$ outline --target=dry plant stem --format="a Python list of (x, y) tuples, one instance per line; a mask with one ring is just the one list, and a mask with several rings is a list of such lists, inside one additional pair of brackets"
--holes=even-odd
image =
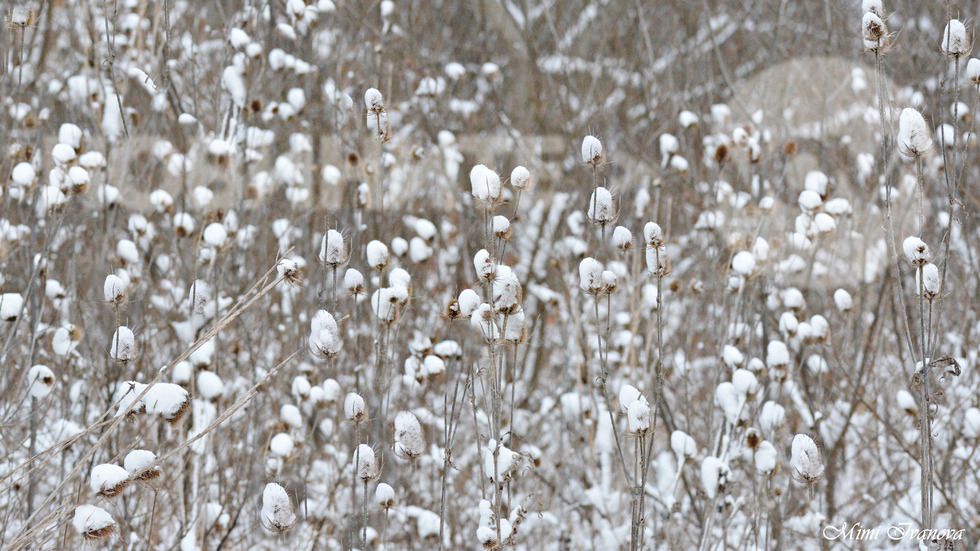
[(629, 486), (633, 486), (633, 480), (629, 471), (616, 426), (616, 422), (608, 392), (606, 383), (608, 374), (608, 370), (603, 352), (603, 343), (600, 326), (599, 311), (598, 305), (599, 301), (598, 296), (594, 296), (594, 310), (596, 322), (596, 328), (598, 351), (600, 362), (600, 388), (608, 414), (610, 419), (611, 427), (616, 445), (618, 454), (623, 472)]
[[(25, 521), (25, 527), (30, 526), (39, 512), (47, 506), (55, 496), (59, 495), (65, 484), (74, 477), (102, 446), (137, 403), (143, 398), (152, 386), (161, 380), (164, 375), (178, 363), (184, 360), (216, 334), (228, 325), (259, 299), (270, 291), (283, 280), (285, 276), (280, 276), (257, 291), (255, 290), (274, 273), (277, 268), (273, 267), (259, 280), (252, 287), (244, 296), (255, 295), (244, 302), (240, 301), (225, 317), (221, 319), (204, 335), (175, 359), (159, 370), (157, 374), (140, 394), (134, 398), (124, 411), (120, 412), (108, 426), (100, 438), (80, 459), (73, 470), (59, 482), (55, 488), (39, 506), (37, 511)], [(43, 529), (43, 524), (39, 524), (28, 532), (20, 530), (10, 549), (17, 549), (16, 544), (25, 545), (36, 531)], [(187, 442), (192, 442), (206, 433), (202, 433)]]
[[(917, 268), (919, 285), (918, 293), (920, 330), (919, 341), (920, 346), (919, 359), (921, 367), (916, 375), (919, 379), (920, 400), (919, 413), (920, 443), (920, 464), (921, 484), (920, 489), (922, 522), (922, 529), (932, 528), (932, 450), (931, 416), (929, 404), (929, 380), (930, 370), (926, 356), (928, 344), (928, 339), (925, 326), (925, 301), (921, 287), (923, 283), (923, 270), (921, 266)], [(920, 196), (920, 220), (922, 219), (923, 171), (921, 159), (917, 159), (916, 168), (917, 184)], [(920, 233), (924, 225), (920, 224)]]
[[(109, 7), (108, 0), (104, 2), (105, 10), (104, 19), (105, 25), (106, 41), (109, 57), (105, 64), (107, 68), (110, 81), (112, 84), (124, 131), (126, 138), (129, 138), (128, 128), (120, 94), (113, 70), (115, 58), (114, 45), (114, 38), (109, 29)], [(115, 28), (115, 22), (117, 18), (116, 5), (114, 0), (112, 13), (113, 19), (113, 25)]]

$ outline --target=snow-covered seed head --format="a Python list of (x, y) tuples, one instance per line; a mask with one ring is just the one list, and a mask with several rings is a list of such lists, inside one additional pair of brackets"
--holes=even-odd
[(971, 58), (968, 62), (966, 68), (966, 75), (970, 82), (977, 86), (980, 86), (980, 59), (975, 58)]
[(335, 357), (341, 352), (343, 346), (343, 342), (340, 336), (338, 325), (333, 315), (324, 310), (319, 310), (312, 319), (311, 324), (311, 333), (309, 337), (309, 347), (312, 353), (316, 356), (323, 359), (327, 359)]
[(632, 401), (629, 406), (627, 411), (628, 425), (629, 432), (634, 435), (643, 435), (649, 432), (651, 425), (651, 410), (649, 405), (643, 400), (637, 400)]
[(588, 218), (598, 225), (604, 226), (612, 222), (615, 217), (615, 213), (612, 196), (608, 189), (600, 186), (594, 190), (589, 201)]
[(743, 277), (748, 278), (755, 272), (756, 266), (755, 258), (751, 252), (747, 251), (741, 251), (735, 254), (731, 262), (731, 267), (733, 272)]
[(280, 485), (273, 482), (266, 485), (263, 491), (262, 507), (260, 515), (263, 527), (270, 532), (281, 533), (289, 529), (296, 519), (290, 499), (285, 489)]
[(106, 303), (118, 305), (126, 302), (126, 291), (127, 285), (117, 274), (109, 274), (104, 281), (104, 299)]
[(366, 254), (368, 265), (372, 268), (380, 271), (385, 269), (387, 267), (389, 259), (389, 254), (388, 247), (383, 243), (376, 240), (371, 240), (366, 247)]
[(32, 367), (28, 373), (28, 394), (33, 398), (41, 399), (49, 395), (52, 390), (55, 383), (55, 377), (53, 371), (46, 366), (38, 364)]
[(617, 277), (614, 271), (608, 270), (603, 270), (601, 274), (602, 286), (602, 294), (610, 294), (615, 292), (617, 288)]
[(644, 240), (647, 248), (653, 248), (658, 247), (664, 244), (663, 232), (660, 226), (654, 222), (649, 222), (644, 225)]
[(394, 453), (398, 458), (413, 460), (417, 458), (424, 452), (425, 446), (425, 442), (421, 426), (415, 415), (410, 412), (402, 411), (397, 414), (394, 421), (395, 428), (394, 435)]
[(884, 10), (882, 0), (862, 0), (862, 11), (866, 13), (870, 12), (875, 14), (884, 19)]
[[(149, 387), (142, 401), (148, 413), (159, 415), (171, 425), (175, 425), (180, 421), (190, 408), (189, 393), (178, 384), (170, 383), (156, 383)], [(138, 388), (131, 389), (134, 398), (141, 392)]]
[(191, 305), (192, 312), (198, 315), (202, 315), (207, 305), (211, 301), (212, 295), (211, 286), (205, 281), (201, 279), (196, 279), (191, 285), (188, 291), (188, 295)]
[(691, 436), (681, 430), (676, 430), (671, 433), (670, 442), (671, 447), (680, 464), (686, 460), (694, 457), (697, 453), (697, 445), (695, 440)]
[(373, 448), (365, 444), (359, 444), (356, 449), (352, 457), (356, 476), (360, 481), (365, 483), (377, 477), (380, 469)]
[(302, 280), (303, 272), (303, 265), (293, 259), (287, 258), (282, 258), (277, 265), (277, 273), (283, 280), (289, 284), (294, 285), (298, 284)]
[(134, 360), (137, 355), (137, 348), (134, 334), (132, 330), (125, 326), (120, 326), (114, 333), (110, 345), (109, 354), (112, 359), (121, 362), (128, 362)]
[(345, 245), (343, 237), (340, 232), (334, 229), (329, 229), (322, 239), (321, 246), (318, 258), (321, 264), (330, 268), (335, 268), (345, 263), (347, 259)]
[(913, 265), (919, 267), (923, 266), (931, 261), (931, 252), (928, 246), (919, 238), (915, 236), (909, 236), (903, 242), (903, 251), (908, 261)]
[(344, 277), (344, 286), (348, 293), (355, 296), (364, 292), (364, 278), (361, 272), (352, 268), (346, 270)]
[(352, 392), (347, 394), (344, 403), (344, 410), (346, 419), (358, 423), (367, 420), (367, 413), (364, 399), (359, 394)]
[(930, 150), (932, 145), (932, 139), (923, 117), (920, 112), (913, 108), (904, 108), (900, 116), (898, 139), (898, 147), (901, 153), (910, 157), (917, 157), (921, 156)]
[(833, 297), (835, 304), (839, 311), (844, 312), (849, 311), (853, 306), (853, 300), (850, 293), (844, 289), (837, 289), (834, 293)]
[(123, 463), (125, 470), (129, 472), (133, 479), (144, 483), (157, 478), (162, 474), (161, 467), (151, 465), (156, 459), (156, 455), (152, 452), (147, 450), (137, 449), (128, 453), (125, 458)]
[(375, 502), (379, 509), (383, 510), (387, 510), (392, 508), (396, 505), (394, 489), (387, 483), (379, 483), (375, 492)]
[(509, 240), (512, 235), (512, 228), (509, 219), (505, 216), (497, 215), (492, 218), (492, 231), (495, 237), (504, 240)]
[(470, 172), (471, 192), (475, 199), (488, 203), (496, 202), (500, 197), (501, 189), (500, 177), (496, 172), (482, 164), (478, 164), (473, 167)]
[(381, 92), (374, 88), (370, 88), (365, 91), (364, 98), (365, 104), (368, 112), (375, 115), (380, 114), (385, 108), (383, 97)]
[(523, 289), (517, 276), (510, 267), (501, 264), (497, 269), (496, 274), (491, 284), (491, 288), (494, 307), (498, 313), (507, 315), (512, 314), (520, 309), (523, 296)]
[(791, 466), (793, 470), (793, 478), (799, 482), (807, 484), (811, 484), (817, 480), (823, 475), (824, 467), (820, 453), (816, 444), (809, 436), (802, 434), (797, 434), (794, 438), (792, 444)]
[(591, 257), (587, 257), (580, 262), (579, 270), (580, 276), (580, 288), (588, 294), (597, 295), (601, 293), (603, 288), (602, 276), (603, 268), (603, 264)]
[(223, 224), (219, 222), (215, 222), (208, 225), (203, 232), (203, 240), (209, 245), (217, 249), (223, 248), (229, 241), (227, 230)]
[(941, 277), (937, 266), (932, 263), (926, 263), (921, 269), (916, 271), (916, 288), (918, 293), (928, 300), (932, 301), (939, 297), (941, 289)]
[(474, 310), (470, 316), (470, 323), (473, 328), (479, 330), (486, 342), (496, 342), (500, 337), (500, 331), (496, 323), (494, 313), (490, 304), (486, 303), (482, 303)]
[(604, 157), (602, 144), (598, 138), (592, 135), (587, 135), (583, 140), (581, 150), (582, 159), (584, 163), (593, 165), (595, 167), (600, 165), (603, 163)]
[(530, 187), (532, 182), (531, 179), (531, 175), (528, 169), (523, 166), (517, 166), (512, 171), (510, 178), (511, 185), (516, 189), (522, 191), (527, 191)]
[(947, 55), (951, 57), (959, 57), (965, 55), (969, 52), (970, 45), (965, 26), (959, 19), (950, 19), (945, 28), (941, 45), (941, 50)]
[(862, 19), (862, 33), (864, 42), (867, 50), (872, 51), (879, 51), (884, 46), (888, 33), (887, 28), (881, 17), (872, 12), (866, 12)]
[(647, 271), (655, 277), (664, 277), (670, 272), (670, 263), (665, 244), (654, 247), (647, 247), (645, 253)]
[(629, 229), (623, 226), (617, 226), (614, 230), (612, 236), (612, 244), (620, 251), (625, 252), (631, 249), (633, 244), (633, 236)]
[(95, 541), (104, 539), (114, 533), (117, 527), (117, 524), (108, 512), (101, 508), (87, 504), (75, 507), (72, 523), (75, 530), (86, 540)]
[(124, 468), (114, 464), (101, 464), (95, 466), (92, 471), (90, 479), (90, 487), (97, 495), (108, 498), (114, 497), (120, 495), (128, 485), (130, 481), (130, 477), (128, 472)]
[(457, 301), (460, 315), (464, 317), (469, 318), (482, 302), (477, 292), (472, 289), (465, 289), (459, 293)]
[(496, 266), (488, 251), (486, 249), (482, 249), (474, 255), (473, 263), (478, 278), (482, 280), (488, 281), (492, 279), (496, 271)]

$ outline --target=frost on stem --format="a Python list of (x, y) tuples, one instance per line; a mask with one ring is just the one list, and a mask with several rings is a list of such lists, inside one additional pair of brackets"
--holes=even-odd
[(969, 52), (970, 45), (966, 29), (963, 23), (957, 19), (950, 19), (947, 24), (944, 30), (941, 46), (941, 50), (947, 55), (951, 57), (959, 57), (965, 55)]
[(919, 267), (923, 266), (930, 262), (932, 258), (930, 248), (920, 238), (913, 236), (909, 236), (903, 242), (903, 250), (907, 260), (914, 266)]
[(809, 436), (802, 434), (797, 434), (794, 438), (792, 444), (792, 452), (790, 464), (793, 470), (793, 478), (799, 482), (807, 484), (811, 484), (817, 480), (822, 476), (824, 468), (821, 456), (816, 444)]
[(924, 119), (920, 112), (913, 108), (904, 108), (900, 116), (897, 145), (901, 153), (910, 157), (920, 157), (931, 149), (932, 143), (931, 134), (928, 129)]
[(261, 515), (261, 523), (265, 529), (275, 533), (281, 533), (290, 528), (296, 519), (290, 499), (285, 489), (279, 484), (273, 482), (267, 484), (263, 490)]
[(315, 356), (323, 359), (327, 359), (335, 357), (341, 352), (343, 345), (340, 335), (337, 323), (333, 315), (324, 310), (319, 310), (314, 316), (311, 322), (311, 333), (309, 339), (309, 347), (311, 351)]
[(417, 458), (424, 452), (425, 442), (421, 426), (415, 415), (410, 412), (402, 411), (397, 414), (394, 421), (395, 430), (394, 435), (394, 453), (398, 458), (413, 460)]
[(72, 524), (75, 530), (87, 540), (100, 540), (106, 538), (116, 530), (117, 524), (108, 512), (101, 508), (87, 504), (75, 507)]

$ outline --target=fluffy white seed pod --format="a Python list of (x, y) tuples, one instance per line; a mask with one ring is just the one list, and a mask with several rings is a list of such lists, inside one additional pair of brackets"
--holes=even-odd
[(603, 148), (599, 139), (592, 135), (588, 135), (583, 140), (581, 150), (582, 159), (584, 163), (596, 166), (603, 162)]
[(799, 482), (809, 484), (817, 480), (822, 476), (824, 468), (820, 452), (816, 444), (809, 436), (802, 434), (797, 434), (794, 438), (792, 444), (792, 452), (790, 464), (793, 470), (793, 478)]
[(958, 57), (968, 54), (970, 45), (966, 29), (963, 23), (957, 19), (950, 19), (944, 30), (941, 46), (942, 51), (951, 57)]
[(580, 288), (585, 292), (593, 295), (597, 295), (603, 290), (602, 277), (603, 267), (602, 263), (591, 257), (587, 257), (580, 262), (579, 270), (580, 278)]
[(367, 482), (375, 478), (379, 473), (379, 468), (373, 448), (365, 444), (359, 444), (355, 450), (352, 459), (356, 476), (361, 482)]
[(511, 185), (516, 189), (521, 191), (525, 191), (529, 189), (531, 185), (531, 175), (528, 169), (523, 166), (517, 166), (512, 171), (510, 178)]
[(125, 326), (120, 326), (114, 333), (110, 345), (109, 354), (112, 359), (121, 362), (126, 362), (134, 360), (137, 355), (137, 348), (134, 334), (132, 330)]
[(918, 157), (926, 153), (931, 149), (932, 143), (931, 134), (928, 129), (924, 119), (920, 112), (913, 108), (904, 108), (900, 116), (897, 144), (899, 149), (902, 154), (911, 157)]
[(308, 340), (310, 351), (316, 356), (320, 358), (327, 359), (335, 357), (341, 352), (343, 346), (343, 342), (340, 336), (338, 325), (333, 315), (324, 310), (319, 310), (314, 316), (311, 322), (311, 333)]
[(322, 239), (320, 251), (318, 257), (321, 264), (331, 268), (335, 268), (346, 262), (346, 250), (344, 240), (342, 234), (338, 231), (334, 229), (329, 229)]
[(104, 281), (104, 299), (107, 303), (116, 304), (124, 303), (126, 299), (126, 291), (127, 285), (117, 274), (109, 274)]
[(383, 243), (376, 240), (371, 240), (366, 247), (366, 254), (368, 265), (373, 269), (382, 270), (387, 266), (389, 259), (389, 254), (388, 247)]
[(270, 532), (281, 533), (289, 529), (294, 523), (296, 518), (291, 501), (285, 489), (279, 484), (273, 482), (267, 484), (263, 491), (262, 507), (260, 515), (262, 526)]
[(386, 510), (393, 508), (396, 505), (394, 489), (387, 483), (379, 483), (375, 492), (375, 502), (379, 509)]
[(367, 419), (367, 413), (364, 399), (358, 394), (354, 392), (350, 392), (346, 396), (344, 403), (344, 411), (346, 419), (355, 423), (363, 421)]
[(425, 451), (425, 441), (421, 426), (415, 415), (410, 412), (402, 411), (397, 414), (394, 421), (395, 430), (394, 433), (394, 452), (397, 457), (413, 460), (419, 457)]
[(939, 297), (941, 288), (941, 277), (937, 266), (932, 263), (926, 263), (921, 269), (916, 271), (916, 291), (929, 301), (934, 300)]
[(629, 250), (632, 248), (633, 240), (633, 236), (629, 229), (623, 226), (618, 226), (613, 230), (612, 239), (612, 244), (619, 250), (624, 252)]
[(903, 242), (903, 251), (908, 261), (915, 266), (923, 266), (931, 261), (931, 252), (928, 246), (922, 240), (915, 236), (909, 236)]
[(595, 189), (591, 196), (587, 215), (590, 220), (599, 225), (603, 226), (613, 221), (615, 213), (612, 196), (608, 189), (600, 186)]
[(55, 377), (53, 371), (46, 365), (35, 365), (29, 370), (27, 379), (28, 381), (28, 394), (33, 398), (41, 399), (49, 395), (52, 390), (55, 383)]

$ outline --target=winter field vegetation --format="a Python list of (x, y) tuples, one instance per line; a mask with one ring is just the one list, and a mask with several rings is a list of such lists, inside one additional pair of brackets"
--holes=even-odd
[(980, 107), (980, 60), (971, 58), (976, 4), (906, 0), (687, 2), (516, 0), (351, 1), (347, 0), (7, 0), (0, 35), (0, 548), (165, 550), (312, 549), (745, 550), (877, 549), (970, 550), (980, 546), (980, 242), (976, 113)]

